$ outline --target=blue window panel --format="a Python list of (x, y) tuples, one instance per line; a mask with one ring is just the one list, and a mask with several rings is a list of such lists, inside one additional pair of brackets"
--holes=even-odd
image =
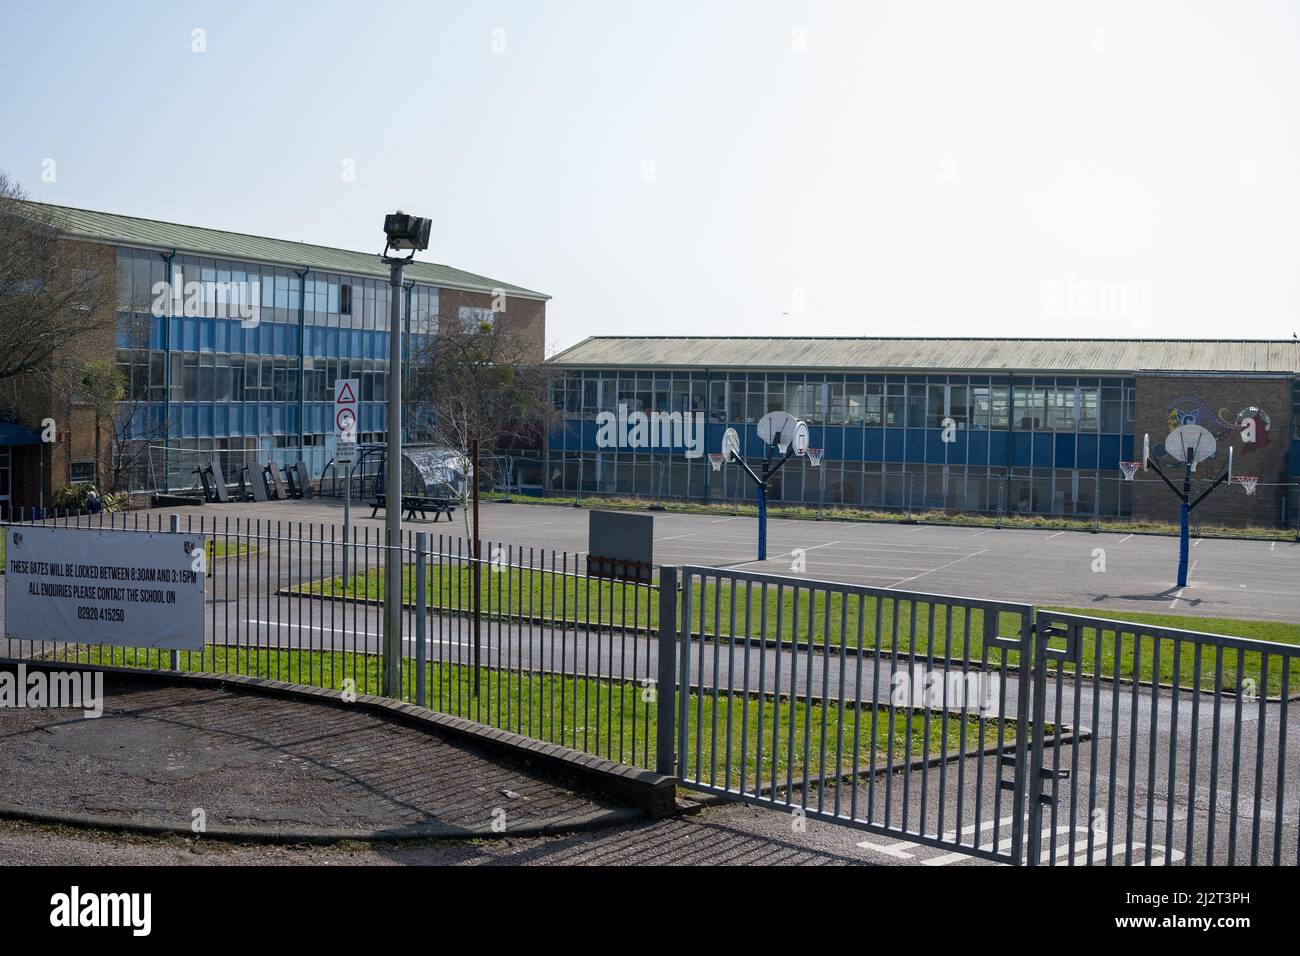
[(273, 354), (278, 355), (286, 355), (286, 327), (282, 324), (275, 324), (273, 335)]
[(272, 433), (277, 435), (284, 434), (285, 430), (285, 407), (281, 404), (276, 404), (271, 406), (272, 414)]
[(242, 431), (245, 436), (255, 436), (258, 434), (257, 421), (257, 405), (253, 404), (247, 404), (243, 406), (243, 422)]
[(1119, 466), (1119, 461), (1123, 459), (1122, 438), (1118, 435), (1100, 435), (1099, 440), (1099, 457), (1098, 468), (1106, 470), (1117, 470)]
[(902, 462), (904, 458), (904, 430), (897, 428), (885, 428), (884, 461), (891, 462)]
[(183, 320), (179, 318), (173, 318), (168, 320), (170, 325), (169, 334), (170, 334), (168, 347), (173, 350), (181, 350), (183, 342)]
[(1053, 449), (1055, 436), (1050, 433), (1033, 435), (1033, 462), (1035, 467), (1051, 468), (1053, 464)]
[(228, 411), (228, 419), (226, 423), (227, 434), (232, 437), (242, 436), (243, 432), (242, 425), (242, 406), (237, 404), (236, 405), (226, 406), (218, 414), (218, 420), (220, 421), (224, 413)]
[(925, 429), (906, 429), (905, 460), (910, 463), (923, 463), (925, 459), (927, 436)]
[(299, 354), (299, 329), (297, 325), (292, 325), (287, 328), (286, 335), (287, 354), (295, 356)]
[(186, 404), (183, 409), (183, 432), (185, 437), (196, 437), (198, 430), (198, 410), (196, 405), (192, 404)]
[(576, 441), (580, 441), (580, 449), (585, 450), (597, 450), (596, 440), (598, 425), (594, 420), (570, 420), (571, 429)]
[(1016, 467), (1031, 467), (1031, 444), (1032, 434), (1025, 432), (1014, 432), (1012, 436), (1011, 448), (1012, 452), (1012, 465)]
[(969, 450), (968, 457), (968, 462), (973, 465), (987, 465), (989, 461), (989, 435), (987, 431), (978, 430), (967, 432), (967, 441)]
[(179, 413), (173, 413), (167, 421), (168, 431), (169, 438), (178, 438), (182, 437), (183, 426), (182, 417)]
[(299, 407), (295, 404), (288, 405), (288, 426), (291, 434), (301, 434)]
[(197, 319), (193, 318), (184, 318), (182, 321), (182, 343), (184, 351), (197, 351), (198, 347), (198, 336)]
[(1072, 469), (1078, 467), (1076, 463), (1076, 436), (1072, 434), (1059, 434), (1054, 436), (1055, 440), (1055, 467)]
[(198, 430), (201, 437), (214, 437), (214, 406), (210, 405), (202, 405), (199, 407), (198, 424)]
[(123, 325), (119, 325), (117, 330), (116, 343), (116, 348), (132, 348), (131, 333), (131, 329), (127, 326)]
[(339, 347), (339, 329), (327, 329), (326, 338), (326, 354), (331, 357), (340, 356)]
[(160, 350), (164, 348), (164, 342), (166, 331), (167, 319), (160, 317), (153, 317), (150, 322), (149, 344), (149, 348), (155, 350)]
[(234, 354), (242, 354), (244, 351), (244, 329), (240, 322), (233, 322), (228, 324), (227, 335), (228, 333), (228, 351)]
[(213, 351), (215, 343), (215, 328), (216, 320), (212, 318), (204, 318), (199, 321), (199, 331), (200, 337), (199, 346), (201, 351)]
[(271, 404), (264, 404), (259, 406), (259, 435), (274, 435), (273, 411)]
[(374, 332), (364, 331), (362, 333), (363, 344), (361, 353), (354, 353), (354, 357), (369, 357), (373, 349)]
[(1096, 469), (1098, 465), (1098, 454), (1099, 444), (1097, 435), (1081, 434), (1078, 437), (1078, 447), (1075, 467), (1082, 469)]
[(859, 426), (850, 426), (843, 430), (844, 445), (843, 452), (843, 460), (852, 462), (862, 461), (864, 457), (864, 430)]
[(247, 327), (242, 329), (242, 351), (248, 355), (254, 355), (258, 354), (258, 341), (261, 325), (254, 327)]
[(222, 320), (218, 320), (215, 325), (215, 334), (214, 351), (221, 353), (227, 353), (230, 351), (229, 346), (229, 332), (232, 326), (238, 328), (238, 323)]

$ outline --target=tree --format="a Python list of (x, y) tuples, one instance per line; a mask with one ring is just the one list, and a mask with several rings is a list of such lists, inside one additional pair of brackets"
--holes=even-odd
[(435, 443), (459, 452), (464, 462), (462, 474), (469, 474), (469, 450), (476, 439), (479, 445), (481, 474), (473, 477), (477, 481), (492, 476), (497, 451), (537, 445), (558, 415), (548, 399), (546, 367), (532, 359), (530, 342), (512, 325), (498, 316), (462, 321), (459, 316), (441, 316), (431, 345), (414, 357), (409, 397), (414, 425), (432, 436)]
[(105, 422), (114, 422), (117, 417), (119, 404), (126, 397), (127, 387), (126, 377), (113, 361), (95, 359), (81, 364), (75, 374), (75, 394), (79, 403), (88, 406), (93, 414), (95, 449), (95, 485), (103, 491), (106, 487), (102, 480), (101, 468), (103, 459), (102, 440)]
[(66, 229), (61, 217), (41, 205), (28, 202), (20, 184), (0, 170), (0, 300), (0, 382), (28, 375), (48, 375), (53, 357), (61, 354), (73, 341), (93, 331), (110, 327), (114, 320), (113, 310), (106, 307), (110, 284), (101, 280), (99, 250), (86, 244), (63, 241)]

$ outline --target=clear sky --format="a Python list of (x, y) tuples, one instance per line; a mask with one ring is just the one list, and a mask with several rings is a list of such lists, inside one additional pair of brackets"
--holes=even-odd
[(382, 215), (396, 206), (435, 220), (430, 259), (550, 293), (548, 344), (554, 350), (593, 334), (1041, 335), (1289, 338), (1300, 323), (1300, 3), (1277, 2), (868, 2), (864, 0), (541, 0), (510, 2), (35, 3), (9, 0), (0, 37), (0, 164), (43, 201), (380, 252)]

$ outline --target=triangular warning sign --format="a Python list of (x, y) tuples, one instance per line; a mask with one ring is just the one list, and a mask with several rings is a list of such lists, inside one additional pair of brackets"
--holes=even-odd
[(355, 403), (356, 399), (350, 381), (345, 380), (340, 387), (336, 400), (336, 404), (342, 404)]

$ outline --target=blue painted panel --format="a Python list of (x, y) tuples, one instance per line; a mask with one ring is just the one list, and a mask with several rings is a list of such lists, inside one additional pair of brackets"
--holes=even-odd
[(906, 429), (905, 460), (910, 463), (924, 463), (925, 457), (927, 434), (927, 429)]
[(844, 456), (844, 442), (845, 428), (838, 426), (812, 428), (810, 447), (823, 447), (826, 460), (842, 460)]
[(845, 461), (860, 461), (864, 459), (864, 450), (863, 429), (859, 427), (848, 427), (843, 430), (843, 455)]
[(1122, 459), (1122, 443), (1120, 435), (1104, 434), (1098, 437), (1098, 468), (1102, 470), (1118, 470), (1118, 462)]
[(1032, 437), (1029, 433), (1021, 432), (1012, 432), (1011, 437), (1011, 453), (1013, 467), (1030, 467), (1032, 462), (1031, 457), (1031, 441)]
[(967, 431), (967, 437), (969, 452), (969, 463), (975, 465), (987, 465), (989, 460), (989, 433), (985, 431)]
[(1034, 434), (1033, 439), (1033, 463), (1035, 467), (1050, 468), (1053, 463), (1053, 457), (1054, 435), (1047, 433), (1045, 434)]
[(879, 428), (865, 430), (863, 437), (863, 460), (869, 462), (880, 462), (884, 460), (884, 451), (885, 439), (884, 430)]
[(884, 461), (891, 462), (902, 462), (904, 458), (904, 430), (897, 428), (885, 428), (885, 452)]
[(988, 464), (1005, 468), (1009, 463), (1010, 433), (1001, 430), (989, 433), (989, 441)]
[(1076, 467), (1082, 469), (1097, 469), (1099, 443), (1098, 436), (1094, 434), (1079, 434), (1078, 439), (1077, 462)]
[(1055, 468), (1076, 468), (1076, 436), (1072, 434), (1060, 434), (1055, 436)]

